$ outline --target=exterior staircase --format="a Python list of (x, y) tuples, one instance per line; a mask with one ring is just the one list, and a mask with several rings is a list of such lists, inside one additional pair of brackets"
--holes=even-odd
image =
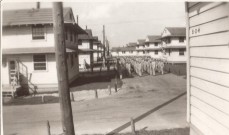
[(37, 90), (37, 86), (32, 83), (28, 77), (28, 70), (27, 66), (23, 64), (20, 60), (16, 60), (16, 70), (12, 72), (10, 72), (10, 84), (8, 85), (3, 85), (3, 89), (2, 93), (3, 97), (10, 97), (14, 98), (16, 95), (17, 97), (16, 93), (17, 89), (21, 89), (20, 88), (24, 91), (25, 91), (29, 92), (26, 94), (36, 94)]

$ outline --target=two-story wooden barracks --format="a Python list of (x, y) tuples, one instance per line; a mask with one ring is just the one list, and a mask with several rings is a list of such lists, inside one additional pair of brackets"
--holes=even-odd
[[(32, 92), (36, 90), (37, 92), (57, 90), (57, 76), (55, 54), (54, 38), (52, 8), (37, 8), (35, 9), (13, 10), (3, 11), (3, 19), (2, 44), (3, 42), (2, 51), (3, 58), (2, 61), (2, 83), (3, 91), (10, 91), (14, 90), (20, 86), (25, 88), (29, 88), (29, 91)], [(82, 55), (85, 51), (78, 49), (79, 35), (88, 33), (81, 28), (80, 28), (76, 22), (71, 8), (64, 8), (64, 20), (67, 58), (68, 70), (69, 82), (73, 81), (77, 77), (79, 73), (79, 51)], [(87, 61), (93, 61), (93, 53), (91, 58), (87, 59)], [(101, 46), (98, 42), (98, 40), (95, 40), (97, 45)]]

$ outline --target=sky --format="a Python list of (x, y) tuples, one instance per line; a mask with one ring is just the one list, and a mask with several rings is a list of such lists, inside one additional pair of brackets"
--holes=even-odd
[[(72, 7), (74, 16), (79, 15), (79, 24), (84, 30), (87, 26), (88, 29), (92, 29), (93, 36), (98, 36), (102, 42), (102, 29), (105, 24), (105, 29), (106, 35), (111, 47), (123, 46), (131, 42), (137, 42), (138, 39), (146, 39), (147, 35), (160, 35), (165, 27), (185, 27), (185, 6), (184, 2), (120, 2), (64, 2), (63, 5), (65, 7)], [(2, 3), (3, 10), (21, 9), (36, 8), (36, 2), (23, 2), (18, 3)], [(45, 2), (41, 2), (41, 8), (52, 8), (52, 3)]]

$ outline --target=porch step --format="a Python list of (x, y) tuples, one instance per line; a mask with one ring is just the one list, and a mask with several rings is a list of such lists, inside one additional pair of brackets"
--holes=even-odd
[(15, 86), (15, 90), (13, 88), (9, 86), (3, 86), (2, 89), (2, 96), (5, 97), (9, 97), (13, 98), (14, 96), (15, 91), (16, 89), (20, 87), (19, 85), (17, 86)]

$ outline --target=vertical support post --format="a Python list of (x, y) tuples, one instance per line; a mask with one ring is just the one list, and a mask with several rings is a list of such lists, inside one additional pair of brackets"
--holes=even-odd
[(98, 93), (96, 88), (95, 91), (95, 98), (98, 99)]
[(135, 119), (131, 118), (131, 130), (134, 135), (136, 134), (135, 129), (135, 125), (134, 120)]
[(63, 131), (65, 135), (75, 135), (74, 126), (73, 120), (71, 103), (70, 98), (69, 84), (68, 77), (68, 69), (66, 61), (66, 54), (65, 35), (64, 27), (63, 12), (63, 7), (62, 2), (54, 2), (53, 5), (53, 18), (54, 30), (55, 48), (56, 66), (57, 70), (58, 82), (59, 96), (60, 100), (60, 104), (62, 119), (62, 125)]
[(189, 39), (189, 22), (188, 7), (188, 2), (185, 2), (185, 8), (186, 24), (186, 44), (187, 58), (186, 56), (187, 60), (187, 66), (186, 64), (187, 68), (187, 122), (190, 122), (190, 54)]
[(43, 104), (44, 102), (45, 104), (45, 96), (43, 94), (41, 98)]
[(115, 79), (115, 93), (117, 93), (117, 86), (118, 82), (117, 81), (117, 76)]
[(74, 103), (75, 99), (74, 101), (74, 95), (72, 91), (71, 94), (71, 99)]
[(104, 47), (103, 52), (103, 56), (105, 60), (106, 52), (105, 39), (105, 25), (103, 25), (103, 49)]
[(47, 122), (47, 135), (51, 135), (50, 128), (50, 124), (48, 120)]
[(109, 84), (108, 87), (109, 95), (111, 95), (111, 88)]

